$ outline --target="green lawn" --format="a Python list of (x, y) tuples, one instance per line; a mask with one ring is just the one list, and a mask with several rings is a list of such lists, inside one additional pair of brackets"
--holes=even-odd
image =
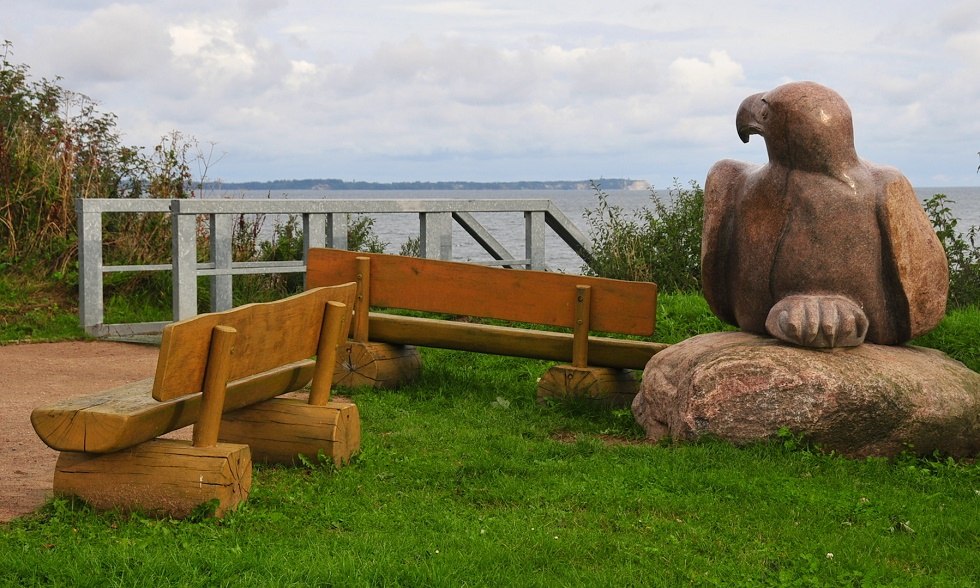
[[(243, 507), (222, 520), (155, 520), (136, 515), (97, 514), (75, 501), (53, 500), (38, 513), (0, 527), (0, 585), (293, 586), (976, 586), (980, 564), (980, 468), (971, 463), (916, 458), (852, 460), (822, 453), (789, 436), (741, 449), (715, 441), (676, 446), (647, 444), (628, 410), (611, 410), (585, 404), (535, 402), (535, 382), (548, 363), (423, 348), (424, 373), (417, 383), (397, 391), (352, 390), (363, 420), (363, 453), (340, 471), (314, 463), (302, 468), (256, 467), (251, 497)], [(666, 297), (662, 327), (679, 337), (688, 325), (709, 321), (697, 297)], [(946, 338), (958, 340), (956, 327), (946, 327)]]

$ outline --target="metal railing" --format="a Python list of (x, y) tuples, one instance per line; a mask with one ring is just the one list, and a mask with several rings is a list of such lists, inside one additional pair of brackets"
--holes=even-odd
[[(181, 320), (198, 314), (197, 278), (204, 275), (210, 278), (211, 312), (232, 308), (232, 275), (306, 272), (306, 251), (313, 247), (330, 247), (346, 249), (348, 222), (351, 214), (416, 213), (419, 218), (419, 246), (421, 257), (453, 260), (452, 227), (456, 222), (493, 258), (488, 264), (543, 270), (547, 268), (545, 253), (546, 228), (550, 229), (588, 264), (592, 259), (588, 238), (548, 199), (456, 200), (388, 200), (192, 199), (77, 199), (76, 204), (79, 238), (80, 320), (87, 333), (96, 336), (124, 336), (159, 333), (167, 322), (104, 324), (104, 274), (114, 272), (151, 271), (172, 271), (173, 320)], [(172, 217), (172, 263), (146, 265), (103, 265), (103, 218), (104, 213), (167, 213)], [(235, 219), (242, 214), (301, 215), (303, 231), (303, 259), (294, 261), (236, 262), (232, 261), (232, 239)], [(474, 217), (473, 213), (524, 213), (524, 257), (516, 258)], [(198, 218), (207, 218), (210, 246), (209, 261), (198, 262)]]

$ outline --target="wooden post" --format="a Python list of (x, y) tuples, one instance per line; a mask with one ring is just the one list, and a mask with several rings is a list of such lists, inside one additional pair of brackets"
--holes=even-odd
[(357, 296), (355, 304), (352, 339), (359, 342), (367, 342), (369, 337), (368, 328), (368, 323), (370, 304), (370, 257), (356, 257), (357, 277)]
[(421, 370), (421, 359), (417, 349), (410, 345), (396, 345), (379, 342), (348, 341), (338, 351), (333, 380), (335, 386), (347, 388), (355, 388), (367, 386), (377, 389), (392, 389), (408, 383), (417, 378)]
[(591, 286), (579, 285), (576, 288), (575, 319), (573, 341), (572, 366), (579, 368), (584, 368), (588, 366), (588, 341), (590, 326)]
[(317, 352), (317, 360), (308, 401), (309, 405), (324, 406), (329, 401), (338, 346), (340, 344), (348, 314), (346, 304), (334, 301), (328, 301), (324, 311)]
[(331, 401), (321, 406), (313, 406), (297, 398), (275, 398), (224, 415), (221, 428), (221, 438), (222, 442), (248, 444), (253, 460), (258, 462), (294, 465), (300, 462), (298, 455), (302, 455), (315, 463), (321, 453), (339, 467), (360, 451), (361, 433), (359, 413), (356, 405), (352, 403)]
[(208, 360), (205, 376), (200, 413), (193, 430), (192, 443), (193, 447), (212, 447), (217, 444), (231, 362), (231, 353), (237, 333), (235, 329), (220, 325), (213, 328)]
[(540, 402), (546, 399), (564, 400), (569, 399), (584, 399), (615, 407), (629, 407), (639, 389), (639, 382), (630, 370), (599, 367), (586, 367), (582, 368), (566, 364), (551, 367), (538, 381), (537, 397)]

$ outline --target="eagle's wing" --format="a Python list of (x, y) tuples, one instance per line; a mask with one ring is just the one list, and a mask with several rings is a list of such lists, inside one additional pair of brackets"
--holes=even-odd
[(928, 332), (941, 321), (945, 313), (949, 283), (948, 262), (944, 251), (909, 181), (895, 168), (875, 166), (872, 170), (875, 177), (878, 193), (878, 215), (883, 238), (892, 256), (884, 262), (890, 267), (906, 299), (896, 301), (903, 311), (907, 308), (908, 318), (909, 338)]
[(728, 274), (728, 261), (731, 248), (733, 210), (735, 201), (744, 186), (747, 169), (751, 167), (748, 163), (726, 159), (715, 163), (709, 171), (706, 179), (704, 193), (704, 217), (701, 252), (701, 272), (703, 293), (713, 312), (727, 322), (735, 324)]

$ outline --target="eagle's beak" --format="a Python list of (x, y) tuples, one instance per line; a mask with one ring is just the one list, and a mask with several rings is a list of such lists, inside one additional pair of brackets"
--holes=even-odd
[(740, 139), (745, 143), (749, 142), (749, 138), (753, 134), (765, 135), (765, 121), (768, 117), (768, 106), (763, 98), (765, 93), (757, 93), (746, 98), (741, 104), (737, 112), (736, 119), (736, 128)]

